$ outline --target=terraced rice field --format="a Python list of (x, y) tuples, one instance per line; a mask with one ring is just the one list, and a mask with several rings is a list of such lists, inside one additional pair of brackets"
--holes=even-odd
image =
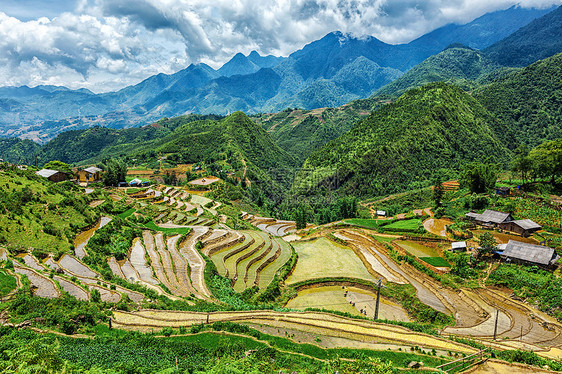
[(292, 244), (299, 257), (295, 270), (285, 283), (292, 284), (303, 281), (312, 279), (330, 277), (350, 277), (368, 280), (373, 282), (377, 280), (368, 270), (351, 248), (335, 243), (324, 237), (315, 240), (306, 242), (302, 241), (293, 242)]
[(409, 344), (414, 341), (416, 345), (426, 348), (466, 353), (474, 353), (476, 349), (438, 337), (413, 332), (400, 326), (388, 325), (367, 321), (361, 321), (319, 312), (284, 312), (262, 311), (226, 312), (199, 313), (195, 312), (161, 311), (151, 310), (132, 313), (126, 312), (114, 311), (115, 325), (122, 328), (146, 331), (157, 328), (170, 327), (189, 326), (205, 322), (208, 314), (210, 323), (218, 321), (227, 321), (271, 326), (280, 329), (289, 329), (311, 333), (320, 336), (328, 336), (344, 338), (357, 341), (387, 344)]
[(93, 227), (78, 234), (74, 241), (75, 250), (75, 254), (79, 259), (83, 259), (86, 255), (85, 248), (89, 240), (94, 234), (98, 229), (108, 224), (112, 219), (108, 217), (101, 217), (98, 221)]
[[(376, 300), (376, 293), (355, 287), (329, 286), (320, 286), (299, 291), (297, 296), (289, 301), (285, 307), (291, 309), (299, 309), (314, 308), (339, 311), (349, 313), (353, 315), (365, 315), (359, 312), (362, 309), (366, 311), (366, 316), (373, 318)], [(407, 314), (400, 306), (388, 300), (381, 298), (379, 312), (379, 318), (384, 319), (402, 321), (409, 321)]]
[(60, 292), (57, 287), (55, 283), (49, 278), (32, 269), (24, 267), (20, 265), (14, 261), (14, 271), (19, 274), (26, 275), (31, 284), (35, 288), (34, 295), (45, 298), (55, 298), (60, 296)]
[(440, 257), (440, 254), (434, 249), (417, 242), (411, 241), (396, 241), (397, 244), (409, 253), (417, 257)]

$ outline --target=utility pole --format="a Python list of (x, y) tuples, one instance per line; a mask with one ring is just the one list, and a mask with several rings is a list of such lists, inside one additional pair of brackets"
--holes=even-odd
[(379, 311), (380, 299), (380, 295), (381, 287), (386, 287), (382, 285), (382, 278), (380, 278), (377, 283), (377, 294), (375, 307), (374, 318), (376, 320), (378, 319)]
[(494, 341), (496, 340), (497, 332), (497, 328), (499, 315), (499, 311), (497, 308), (496, 315), (496, 316), (494, 328), (494, 334), (493, 339)]

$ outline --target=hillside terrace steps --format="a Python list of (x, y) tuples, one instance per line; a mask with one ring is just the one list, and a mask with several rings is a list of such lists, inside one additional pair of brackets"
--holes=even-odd
[[(405, 266), (408, 264), (403, 264), (399, 266), (386, 254), (386, 250), (375, 240), (370, 240), (367, 236), (362, 236), (366, 243), (372, 244), (371, 249), (376, 250), (376, 253), (381, 260), (391, 269), (398, 274), (409, 283), (416, 288), (418, 298), (422, 302), (438, 311), (448, 314), (454, 312), (454, 310), (450, 310), (443, 301), (449, 304), (447, 300), (442, 295), (438, 294), (434, 287), (430, 284), (426, 285), (423, 281), (419, 282), (418, 277), (420, 277), (424, 274), (414, 269), (416, 268)], [(347, 236), (358, 235), (357, 231), (343, 230), (344, 234)], [(412, 274), (412, 269), (414, 270)]]
[(236, 259), (234, 267), (235, 271), (232, 278), (234, 282), (234, 287), (235, 291), (239, 292), (243, 291), (246, 287), (245, 280), (247, 277), (247, 270), (249, 266), (249, 262), (255, 257), (258, 257), (263, 254), (264, 255), (272, 250), (273, 246), (271, 238), (263, 243), (266, 243), (261, 247), (259, 246), (255, 247), (251, 250), (247, 251)]
[(12, 259), (12, 261), (14, 268), (14, 272), (22, 275), (26, 275), (31, 285), (35, 287), (34, 295), (45, 298), (56, 298), (61, 296), (61, 293), (53, 280), (36, 270), (23, 265)]
[(204, 277), (205, 261), (199, 252), (195, 248), (196, 243), (200, 240), (204, 240), (211, 235), (211, 230), (207, 227), (194, 227), (192, 231), (188, 236), (187, 239), (180, 243), (178, 250), (181, 255), (188, 261), (190, 268), (190, 277), (192, 286), (198, 292), (195, 293), (196, 297), (209, 300), (211, 298), (211, 294), (206, 285)]
[(119, 264), (115, 258), (116, 257), (110, 257), (108, 260), (108, 264), (113, 274), (118, 277), (124, 279), (126, 279), (125, 275), (124, 275), (120, 265)]
[(169, 245), (175, 245), (180, 236), (177, 236), (169, 238), (165, 241), (162, 233), (159, 233), (154, 236), (157, 251), (160, 256), (161, 262), (166, 278), (167, 285), (161, 278), (161, 280), (174, 295), (186, 297), (191, 296), (189, 290), (178, 281), (178, 272), (176, 268), (176, 263), (172, 260), (172, 255), (169, 250)]
[(206, 255), (209, 256), (214, 263), (220, 275), (226, 276), (225, 257), (230, 256), (245, 249), (254, 243), (255, 239), (250, 235), (241, 231), (240, 233), (243, 237), (243, 240), (229, 247), (225, 246), (222, 248), (215, 251), (214, 250), (212, 254), (208, 254), (213, 250), (210, 247), (202, 249)]
[(252, 232), (246, 232), (254, 238), (254, 243), (239, 251), (233, 251), (227, 256), (225, 256), (224, 261), (226, 272), (225, 276), (231, 279), (235, 279), (236, 275), (237, 267), (241, 257), (245, 256), (249, 253), (253, 253), (258, 250), (267, 245), (268, 247), (270, 244), (270, 240), (269, 242), (262, 237)]
[(195, 294), (196, 292), (191, 283), (189, 267), (187, 260), (182, 256), (178, 250), (178, 242), (181, 237), (180, 235), (176, 235), (167, 239), (167, 246), (174, 264), (178, 284), (184, 296), (191, 296), (191, 294)]
[(275, 240), (279, 243), (279, 250), (271, 259), (272, 261), (268, 263), (264, 263), (264, 267), (259, 269), (259, 272), (256, 281), (256, 283), (260, 289), (265, 289), (273, 280), (275, 276), (281, 267), (291, 258), (292, 252), (289, 246), (289, 244), (281, 240)]
[(246, 289), (254, 286), (258, 277), (257, 270), (260, 264), (264, 262), (269, 258), (274, 257), (279, 250), (280, 252), (279, 244), (276, 240), (272, 240), (271, 245), (267, 247), (265, 246), (253, 256), (244, 264), (241, 261), (239, 265), (244, 267), (243, 276), (242, 278), (240, 272), (239, 273), (238, 278), (235, 283), (234, 288), (237, 292), (241, 292)]
[(157, 286), (159, 284), (158, 280), (153, 277), (152, 270), (147, 264), (145, 259), (146, 251), (144, 247), (140, 238), (135, 238), (129, 254), (129, 260), (132, 266), (135, 270), (141, 281), (147, 283)]

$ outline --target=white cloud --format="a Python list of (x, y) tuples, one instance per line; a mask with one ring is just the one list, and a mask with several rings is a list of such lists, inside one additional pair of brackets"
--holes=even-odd
[(85, 87), (97, 91), (113, 90), (139, 81), (158, 72), (171, 73), (185, 67), (191, 62), (205, 62), (217, 68), (238, 52), (248, 53), (255, 49), (262, 54), (287, 55), (332, 31), (338, 30), (356, 35), (372, 35), (388, 43), (407, 42), (429, 31), (451, 22), (465, 23), (487, 12), (508, 7), (517, 3), (526, 7), (544, 7), (562, 3), (562, 0), (425, 0), (212, 0), (80, 0), (73, 11), (27, 21), (23, 21), (0, 12), (0, 85), (42, 84), (46, 83), (64, 85), (74, 88)]

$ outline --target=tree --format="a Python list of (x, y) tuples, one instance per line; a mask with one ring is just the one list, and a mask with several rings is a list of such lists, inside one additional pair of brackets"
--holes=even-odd
[(72, 173), (72, 171), (69, 165), (63, 162), (57, 160), (53, 160), (44, 165), (45, 170), (46, 169), (55, 170), (65, 173)]
[(497, 249), (497, 244), (496, 240), (494, 236), (487, 232), (483, 234), (478, 238), (479, 248), (478, 256), (480, 257), (483, 255), (490, 254), (493, 252)]
[(307, 213), (305, 208), (303, 204), (299, 204), (296, 209), (295, 211), (295, 215), (294, 215), (296, 223), (296, 228), (297, 230), (306, 228)]
[(473, 193), (485, 193), (494, 188), (497, 179), (499, 174), (499, 165), (494, 163), (483, 163), (473, 162), (464, 166), (461, 172), (459, 181), (461, 186), (469, 189)]
[(441, 175), (438, 174), (434, 179), (433, 186), (434, 184), (433, 194), (433, 198), (435, 207), (437, 208), (441, 206), (441, 201), (444, 195), (444, 192), (442, 183), (442, 179)]
[(105, 171), (103, 175), (103, 181), (106, 186), (116, 186), (119, 182), (123, 182), (126, 180), (127, 168), (126, 164), (120, 159), (116, 159), (110, 158), (106, 163), (105, 167)]
[(520, 145), (515, 151), (516, 156), (513, 160), (512, 165), (512, 171), (518, 173), (525, 184), (529, 180), (532, 173), (534, 169), (534, 164), (533, 160), (529, 155), (529, 148), (525, 145)]
[(550, 178), (552, 184), (555, 182), (555, 178), (562, 176), (562, 139), (559, 139), (543, 143), (532, 150), (529, 154), (529, 156), (534, 163), (535, 171), (538, 176)]

